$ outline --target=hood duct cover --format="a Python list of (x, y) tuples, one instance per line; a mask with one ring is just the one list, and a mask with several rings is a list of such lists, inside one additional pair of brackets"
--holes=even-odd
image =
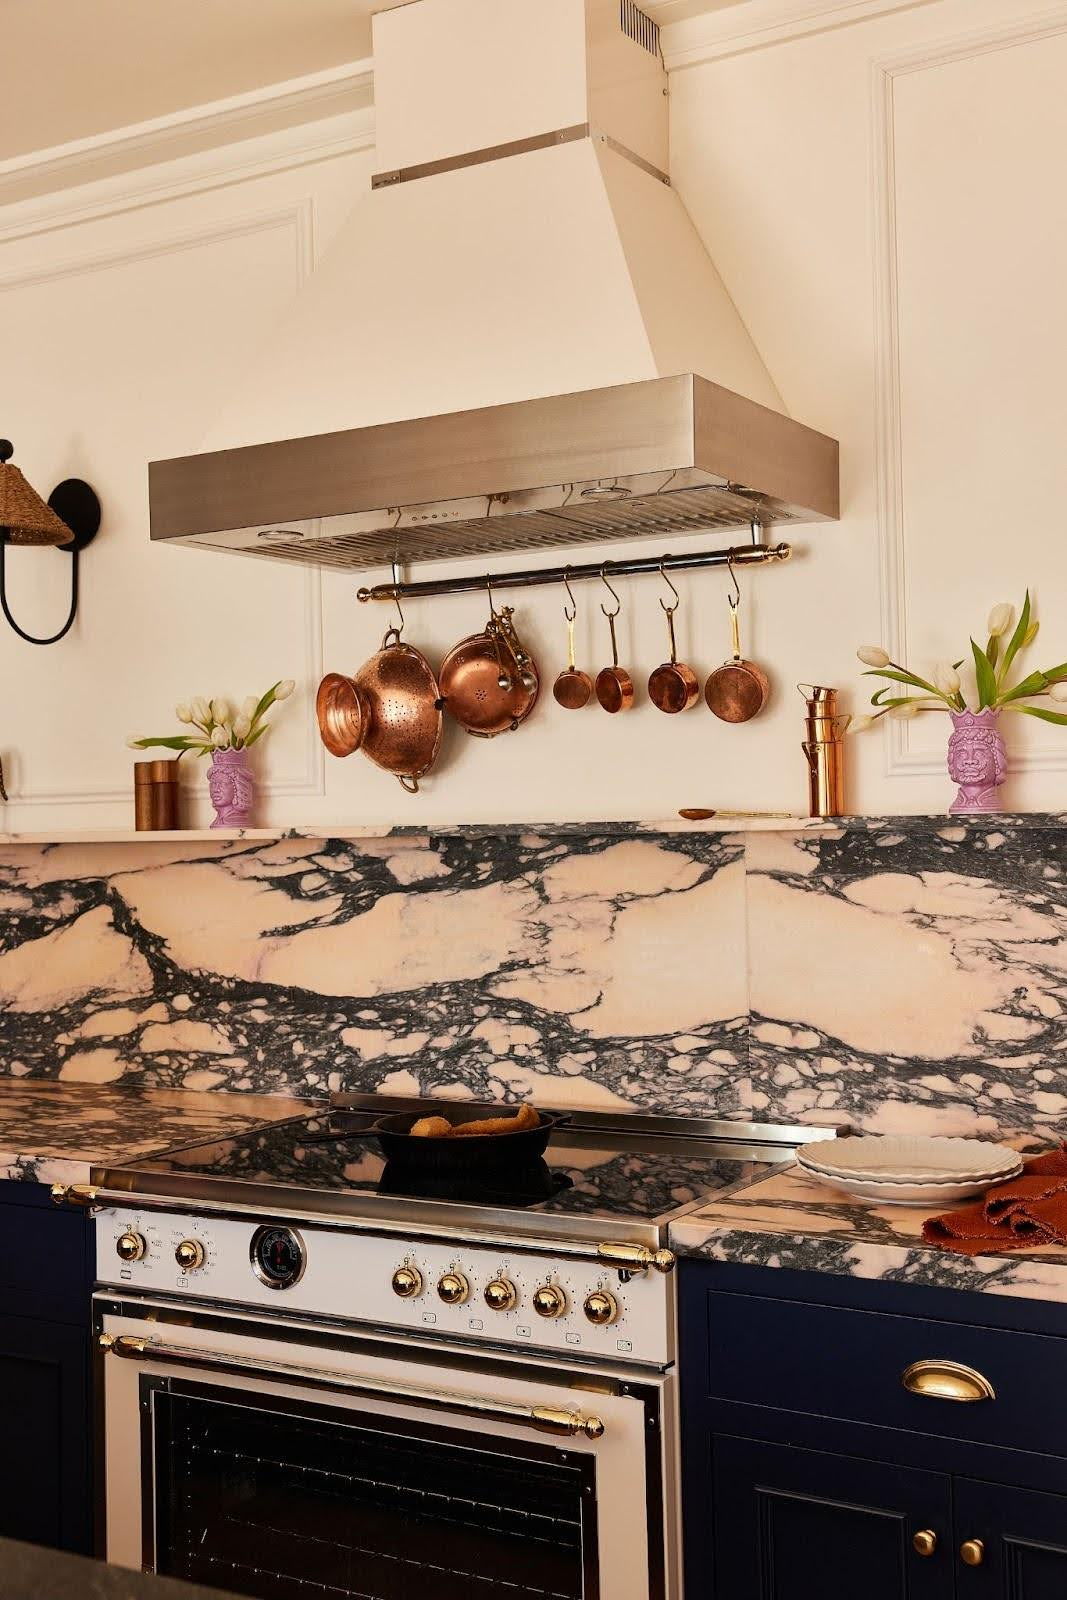
[(205, 442), (204, 453), (150, 467), (152, 537), (345, 569), (708, 529), (838, 516), (837, 444), (783, 416), (781, 400), (669, 178), (666, 81), (655, 26), (632, 0), (413, 0), (375, 16), (376, 173)]

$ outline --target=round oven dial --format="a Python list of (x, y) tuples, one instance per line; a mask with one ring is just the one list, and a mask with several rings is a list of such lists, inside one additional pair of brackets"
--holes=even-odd
[(203, 1245), (200, 1241), (193, 1239), (185, 1239), (176, 1247), (175, 1258), (178, 1264), (184, 1272), (196, 1271), (203, 1266), (205, 1258), (205, 1250)]
[(587, 1319), (592, 1323), (599, 1326), (606, 1326), (615, 1322), (619, 1315), (619, 1305), (614, 1296), (605, 1290), (597, 1290), (588, 1295), (584, 1303), (584, 1312)]
[(125, 1262), (138, 1262), (144, 1257), (147, 1248), (145, 1238), (135, 1231), (129, 1230), (121, 1235), (116, 1244), (116, 1251), (120, 1259)]
[(506, 1278), (498, 1278), (491, 1281), (484, 1290), (484, 1298), (487, 1305), (491, 1310), (498, 1312), (507, 1312), (515, 1308), (518, 1301), (518, 1293), (514, 1284)]
[(460, 1305), (466, 1302), (470, 1294), (470, 1284), (463, 1274), (457, 1271), (450, 1271), (441, 1277), (437, 1286), (437, 1292), (442, 1301), (449, 1305)]
[(392, 1289), (395, 1295), (403, 1299), (411, 1299), (419, 1297), (423, 1293), (424, 1283), (422, 1274), (415, 1266), (405, 1265), (395, 1271), (392, 1278)]
[(536, 1289), (533, 1296), (534, 1309), (539, 1316), (546, 1319), (555, 1319), (567, 1312), (567, 1299), (565, 1293), (559, 1286), (552, 1284), (545, 1284)]

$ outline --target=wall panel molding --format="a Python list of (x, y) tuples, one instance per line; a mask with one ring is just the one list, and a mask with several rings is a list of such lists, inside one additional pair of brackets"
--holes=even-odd
[[(895, 14), (943, 3), (943, 0), (751, 0), (747, 3), (667, 26), (663, 42), (665, 58), (669, 70), (683, 70), (710, 62), (783, 44), (812, 35), (829, 32)], [(665, 25), (671, 23), (669, 13), (660, 19)]]
[[(297, 201), (235, 216), (228, 222), (172, 230), (121, 246), (75, 254), (65, 259), (43, 261), (37, 266), (0, 276), (0, 295), (240, 238), (286, 231), (292, 234), (295, 291), (305, 282), (315, 265), (314, 199), (309, 195)], [(315, 569), (302, 571), (303, 643), (303, 670), (306, 685), (316, 686), (324, 671), (322, 574)], [(69, 788), (45, 789), (22, 788), (20, 780), (9, 786), (11, 806), (56, 806), (122, 802), (132, 798), (132, 778), (120, 786), (91, 789), (76, 783)], [(260, 784), (261, 794), (296, 797), (322, 797), (325, 793), (325, 756), (312, 718), (308, 718), (302, 771)], [(194, 794), (206, 795), (206, 781), (193, 789)]]
[[(895, 86), (898, 78), (918, 72), (933, 70), (982, 54), (1033, 43), (1067, 32), (1067, 2), (1003, 23), (932, 41), (928, 45), (871, 62), (871, 127), (876, 387), (876, 466), (883, 643), (895, 660), (906, 659), (908, 588), (902, 453), (902, 410), (897, 209)], [(887, 777), (944, 776), (944, 757), (911, 750), (909, 724), (886, 718)], [(1049, 751), (1011, 757), (1012, 772), (1067, 771), (1067, 754)]]

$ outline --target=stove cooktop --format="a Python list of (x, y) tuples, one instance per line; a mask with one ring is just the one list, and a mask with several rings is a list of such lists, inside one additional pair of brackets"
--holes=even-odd
[(624, 1219), (657, 1224), (715, 1192), (763, 1173), (773, 1161), (787, 1160), (788, 1152), (779, 1150), (753, 1155), (751, 1145), (695, 1138), (620, 1133), (614, 1129), (563, 1127), (556, 1132), (543, 1160), (481, 1178), (441, 1176), (418, 1180), (389, 1166), (369, 1129), (373, 1114), (334, 1111), (260, 1128), (137, 1163), (138, 1189), (150, 1183), (152, 1175), (179, 1180), (185, 1193), (195, 1190), (208, 1199), (216, 1184), (267, 1187), (320, 1195), (343, 1194), (351, 1200), (385, 1198), (524, 1212), (561, 1218)]

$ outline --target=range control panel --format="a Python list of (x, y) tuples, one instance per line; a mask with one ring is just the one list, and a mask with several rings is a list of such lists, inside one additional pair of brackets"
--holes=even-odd
[(620, 1271), (613, 1265), (539, 1253), (438, 1241), (411, 1241), (319, 1227), (205, 1218), (124, 1208), (102, 1211), (96, 1223), (97, 1279), (100, 1285), (304, 1313), (475, 1342), (481, 1340), (663, 1366), (673, 1360), (674, 1278), (652, 1270)]

